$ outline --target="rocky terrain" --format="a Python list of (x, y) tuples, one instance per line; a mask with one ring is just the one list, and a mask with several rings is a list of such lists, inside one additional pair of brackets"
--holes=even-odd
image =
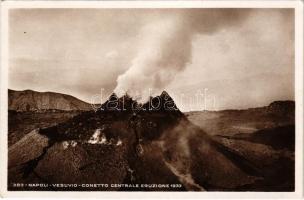
[[(139, 104), (127, 95), (119, 98), (114, 94), (102, 105), (100, 110), (96, 112), (92, 111), (79, 112), (59, 119), (59, 115), (50, 116), (58, 119), (51, 123), (42, 125), (39, 123), (27, 129), (28, 133), (11, 144), (9, 148), (8, 178), (9, 190), (79, 190), (170, 191), (294, 191), (294, 102), (275, 102), (266, 107), (243, 110), (235, 110), (212, 112), (193, 112), (184, 114), (178, 110), (169, 94), (164, 92), (158, 97), (161, 103), (155, 107), (158, 101), (151, 97), (150, 101), (145, 104)], [(16, 122), (16, 128), (12, 123), (8, 130), (16, 133), (29, 125), (20, 120)], [(82, 187), (81, 184), (107, 184), (121, 185), (117, 187)], [(28, 186), (32, 183), (47, 183), (48, 187)], [(14, 187), (14, 183), (22, 183), (27, 185), (21, 188)], [(69, 185), (69, 187), (56, 187), (56, 183)], [(161, 185), (165, 187), (154, 187), (153, 184)], [(41, 121), (52, 121), (42, 117)], [(135, 188), (136, 184), (143, 185)]]
[(295, 103), (292, 101), (276, 101), (264, 107), (254, 108), (243, 110), (204, 111), (198, 112), (190, 112), (185, 114), (191, 122), (207, 132), (213, 139), (227, 148), (243, 158), (236, 163), (241, 163), (244, 161), (249, 162), (253, 170), (248, 171), (261, 178), (257, 180), (252, 184), (245, 185), (236, 188), (236, 190), (253, 191), (292, 191), (294, 188), (294, 166), (295, 134)]
[(81, 113), (83, 112), (81, 111), (63, 111), (59, 110), (53, 111), (55, 110), (45, 110), (42, 112), (33, 112), (29, 111), (21, 112), (17, 112), (13, 110), (9, 110), (8, 113), (8, 146), (10, 146), (15, 143), (28, 133), (35, 129), (42, 128), (44, 128), (56, 125), (61, 122), (63, 122)]

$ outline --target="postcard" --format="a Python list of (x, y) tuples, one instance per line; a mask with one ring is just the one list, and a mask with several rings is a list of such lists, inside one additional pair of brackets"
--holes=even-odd
[(1, 9), (1, 52), (1, 195), (6, 196), (87, 196), (100, 197), (125, 195), (133, 197), (140, 196), (171, 197), (215, 198), (223, 197), (260, 198), (301, 198), (303, 190), (303, 3), (298, 1), (76, 1), (3, 1)]

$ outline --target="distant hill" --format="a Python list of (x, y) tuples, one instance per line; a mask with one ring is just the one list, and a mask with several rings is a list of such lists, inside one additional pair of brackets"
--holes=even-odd
[(194, 111), (185, 113), (188, 119), (193, 123), (197, 125), (211, 135), (224, 135), (229, 136), (240, 133), (252, 133), (259, 130), (264, 129), (271, 129), (280, 126), (295, 125), (295, 101), (274, 101), (267, 106), (240, 110), (234, 110), (208, 111)]
[(30, 90), (18, 91), (8, 89), (8, 109), (18, 111), (32, 111), (55, 110), (62, 110), (66, 111), (77, 110), (90, 110), (91, 108), (90, 104), (69, 95), (51, 92), (38, 92)]

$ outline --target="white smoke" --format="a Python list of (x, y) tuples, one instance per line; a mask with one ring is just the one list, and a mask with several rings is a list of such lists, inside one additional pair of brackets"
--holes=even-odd
[(131, 67), (123, 74), (118, 77), (117, 82), (118, 83), (115, 92), (120, 96), (127, 92), (130, 96), (135, 96), (139, 93), (143, 100), (147, 99), (149, 94), (148, 92), (148, 88), (153, 89), (153, 91), (158, 93), (167, 85), (173, 80), (176, 74), (185, 68), (186, 64), (190, 61), (191, 51), (191, 37), (187, 31), (186, 32), (182, 20), (177, 16), (172, 16), (165, 19), (159, 19), (156, 21), (143, 27), (138, 37), (142, 42), (137, 55), (133, 61)]
[[(142, 102), (146, 101), (150, 96), (149, 89), (153, 90), (154, 94), (159, 94), (175, 77), (179, 73), (184, 70), (188, 63), (191, 62), (192, 48), (192, 39), (194, 34), (199, 33), (211, 33), (226, 25), (231, 25), (240, 18), (239, 13), (237, 10), (223, 11), (215, 8), (215, 10), (200, 12), (195, 12), (191, 13), (182, 11), (169, 15), (162, 15), (155, 17), (146, 25), (142, 28), (138, 36), (138, 39), (141, 43), (136, 56), (133, 60), (130, 68), (123, 74), (118, 77), (117, 81), (117, 85), (114, 91), (119, 97), (127, 93), (133, 97), (140, 96)], [(223, 19), (219, 22), (215, 23), (209, 22), (218, 18)]]

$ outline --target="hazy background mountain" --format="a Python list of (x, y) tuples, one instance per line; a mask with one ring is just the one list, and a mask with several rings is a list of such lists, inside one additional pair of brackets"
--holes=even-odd
[(18, 91), (12, 90), (8, 90), (8, 109), (18, 111), (32, 111), (55, 110), (62, 110), (66, 111), (79, 110), (87, 110), (91, 109), (90, 104), (69, 95), (51, 92), (38, 92), (31, 90)]
[(284, 126), (293, 125), (295, 121), (295, 101), (276, 101), (266, 106), (260, 107), (240, 110), (236, 110), (208, 111), (199, 111), (187, 112), (185, 113), (190, 121), (205, 130), (208, 134), (213, 135), (231, 136), (240, 133), (245, 133), (249, 134), (257, 131), (263, 129), (269, 129), (277, 127)]

